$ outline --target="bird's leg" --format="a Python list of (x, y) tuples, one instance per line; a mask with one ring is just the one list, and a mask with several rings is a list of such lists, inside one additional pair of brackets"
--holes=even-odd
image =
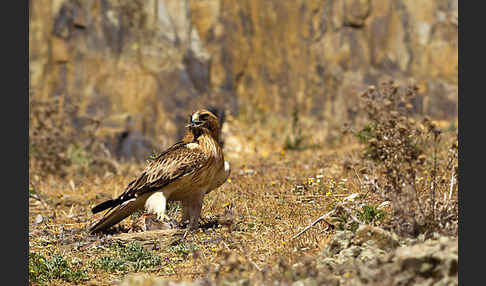
[(184, 225), (189, 222), (189, 217), (190, 201), (184, 200), (182, 202), (182, 218), (180, 224), (183, 225)]
[(192, 229), (197, 229), (198, 227), (198, 221), (201, 213), (202, 205), (202, 200), (195, 200), (191, 206), (189, 213), (190, 218), (189, 219), (189, 228)]
[(182, 223), (185, 223), (188, 219), (189, 221), (189, 228), (192, 229), (197, 229), (198, 227), (198, 221), (200, 217), (202, 207), (203, 197), (204, 193), (201, 193), (201, 194), (189, 200), (184, 200), (183, 203), (183, 210)]
[(191, 205), (189, 209), (189, 228), (192, 229), (197, 229), (199, 225), (199, 218), (201, 215), (202, 201), (196, 200), (194, 200)]

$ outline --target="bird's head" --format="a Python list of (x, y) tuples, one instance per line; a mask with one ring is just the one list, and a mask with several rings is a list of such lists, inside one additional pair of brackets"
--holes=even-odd
[(214, 114), (209, 111), (205, 109), (201, 109), (191, 114), (189, 121), (190, 121), (187, 126), (193, 133), (196, 138), (205, 131), (211, 134), (215, 140), (219, 140), (219, 120)]

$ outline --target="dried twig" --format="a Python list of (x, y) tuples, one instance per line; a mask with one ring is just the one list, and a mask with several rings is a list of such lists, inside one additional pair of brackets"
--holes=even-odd
[[(362, 181), (355, 168), (353, 168), (353, 170), (358, 179), (360, 183), (360, 188), (364, 186), (364, 185)], [(368, 189), (364, 195), (363, 199), (365, 199), (370, 191), (371, 191), (371, 188), (368, 188)]]
[(359, 181), (361, 186), (363, 186), (363, 183), (355, 168), (353, 166), (353, 170)]
[(450, 201), (452, 197), (453, 187), (453, 186), (455, 183), (455, 177), (453, 173), (451, 176), (450, 187), (449, 192), (449, 196), (448, 200)]
[(35, 194), (33, 194), (29, 193), (29, 198), (32, 198), (41, 202), (43, 201), (39, 198), (40, 197)]
[(353, 220), (354, 221), (360, 225), (364, 224), (360, 220), (355, 217), (350, 209), (346, 207), (345, 207), (342, 203), (337, 206), (336, 205), (336, 210), (339, 206), (340, 207), (348, 213), (349, 215)]
[(252, 265), (256, 267), (255, 268), (259, 271), (262, 272), (262, 269), (252, 260), (250, 259), (252, 258), (247, 257), (247, 258)]
[(309, 225), (302, 230), (291, 238), (292, 240), (298, 237), (319, 222), (322, 221), (326, 222), (328, 225), (334, 227), (334, 225), (327, 221), (325, 218), (334, 214), (335, 213), (340, 209), (341, 209), (348, 213), (352, 220), (361, 225), (364, 223), (354, 216), (352, 211), (348, 208), (345, 206), (343, 202), (338, 203), (335, 208), (329, 212), (323, 215), (315, 220)]
[(333, 226), (335, 226), (334, 225), (325, 220), (325, 218), (335, 213), (336, 212), (336, 208), (331, 211), (325, 214), (318, 218), (309, 225), (302, 230), (291, 238), (292, 240), (298, 237), (319, 222), (322, 221), (326, 222), (328, 225)]

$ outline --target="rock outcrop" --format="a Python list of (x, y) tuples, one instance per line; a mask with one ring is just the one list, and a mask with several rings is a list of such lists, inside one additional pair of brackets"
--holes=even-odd
[(323, 274), (328, 279), (334, 279), (337, 285), (458, 285), (458, 238), (453, 238), (438, 236), (432, 239), (422, 240), (417, 240), (412, 243), (405, 243), (399, 246), (398, 237), (377, 227), (366, 226), (361, 228), (354, 234), (348, 231), (337, 232), (318, 257), (318, 266)]
[(80, 99), (82, 110), (86, 115), (103, 117), (108, 123), (121, 115), (129, 114), (140, 132), (159, 141), (171, 143), (181, 136), (179, 122), (184, 121), (189, 110), (208, 105), (224, 107), (229, 112), (257, 119), (272, 113), (287, 114), (298, 105), (299, 111), (323, 119), (328, 128), (340, 125), (344, 120), (353, 119), (357, 104), (356, 94), (366, 86), (390, 78), (403, 82), (414, 81), (419, 85), (421, 96), (416, 104), (416, 110), (438, 117), (453, 117), (457, 115), (458, 79), (458, 0), (441, 1), (365, 0), (265, 0), (184, 0), (131, 0), (50, 0), (45, 1), (30, 1), (29, 41), (30, 85), (32, 97), (67, 96)]

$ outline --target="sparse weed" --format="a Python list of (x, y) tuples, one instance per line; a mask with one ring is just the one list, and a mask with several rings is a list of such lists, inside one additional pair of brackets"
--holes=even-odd
[(358, 213), (357, 216), (363, 223), (368, 224), (373, 224), (377, 222), (383, 222), (386, 217), (386, 212), (377, 208), (377, 206), (371, 205), (364, 205)]
[(56, 172), (62, 175), (64, 173), (64, 167), (70, 164), (66, 152), (67, 148), (71, 144), (75, 134), (70, 121), (70, 114), (74, 111), (63, 108), (63, 103), (58, 97), (47, 101), (41, 101), (30, 98), (29, 107), (30, 111), (29, 122), (29, 161), (31, 165), (29, 170), (34, 170), (45, 173), (52, 173)]
[(72, 98), (66, 100), (62, 97), (57, 97), (46, 100), (41, 100), (29, 97), (29, 171), (31, 176), (33, 172), (43, 176), (47, 174), (55, 174), (63, 176), (67, 175), (67, 167), (74, 165), (85, 169), (92, 161), (91, 150), (96, 139), (94, 133), (100, 123), (96, 120), (85, 118), (81, 118), (78, 113), (78, 106), (74, 103)]
[(96, 269), (100, 269), (106, 272), (115, 272), (119, 271), (124, 272), (128, 271), (128, 267), (125, 261), (122, 260), (118, 258), (116, 258), (109, 256), (104, 256), (100, 258), (92, 265)]
[(289, 135), (288, 133), (287, 135), (284, 144), (284, 149), (289, 150), (300, 150), (305, 147), (303, 145), (305, 137), (302, 133), (302, 127), (300, 121), (299, 108), (298, 110), (297, 104), (292, 112), (291, 130)]
[(366, 125), (360, 130), (354, 133), (355, 136), (359, 138), (360, 142), (363, 144), (367, 144), (368, 142), (368, 140), (372, 139), (374, 136), (374, 131), (373, 131), (376, 127), (373, 126), (369, 124), (367, 125)]
[(125, 244), (115, 242), (110, 244), (110, 248), (113, 252), (113, 255), (107, 256), (103, 256), (96, 260), (92, 265), (94, 269), (100, 269), (104, 271), (112, 272), (121, 271), (119, 272), (138, 271), (151, 268), (156, 266), (161, 265), (162, 261), (161, 257), (145, 249), (139, 244), (135, 242), (132, 242)]
[(73, 269), (65, 259), (61, 256), (56, 254), (51, 258), (47, 258), (40, 254), (29, 252), (29, 281), (37, 283), (46, 284), (54, 280), (60, 279), (69, 282), (78, 283), (89, 279), (88, 274), (86, 270), (78, 269)]
[[(365, 170), (366, 187), (392, 203), (392, 213), (388, 226), (400, 234), (416, 236), (420, 233), (430, 233), (434, 231), (445, 232), (457, 232), (457, 200), (454, 194), (457, 162), (457, 135), (453, 140), (449, 154), (448, 159), (442, 159), (448, 147), (441, 143), (441, 130), (429, 119), (425, 118), (420, 122), (411, 116), (413, 107), (411, 101), (416, 96), (417, 88), (414, 86), (403, 88), (391, 81), (382, 84), (379, 89), (371, 87), (361, 95), (364, 102), (364, 109), (370, 122), (358, 132), (353, 132), (365, 146), (363, 157), (374, 163), (372, 170)], [(445, 178), (450, 178), (450, 188)], [(443, 179), (441, 183), (437, 181), (439, 177)]]
[(186, 257), (191, 253), (198, 250), (197, 246), (190, 243), (185, 240), (177, 240), (176, 242), (170, 245), (166, 248), (166, 251), (173, 253), (177, 255), (182, 255), (180, 256)]
[(85, 168), (89, 167), (93, 160), (92, 154), (89, 152), (84, 148), (77, 143), (76, 143), (69, 145), (67, 151), (67, 156), (72, 165), (73, 164)]
[(359, 227), (359, 223), (355, 221), (352, 220), (350, 214), (346, 212), (342, 211), (338, 211), (333, 217), (334, 222), (337, 224), (337, 229), (342, 231), (343, 230), (349, 230), (354, 232)]

